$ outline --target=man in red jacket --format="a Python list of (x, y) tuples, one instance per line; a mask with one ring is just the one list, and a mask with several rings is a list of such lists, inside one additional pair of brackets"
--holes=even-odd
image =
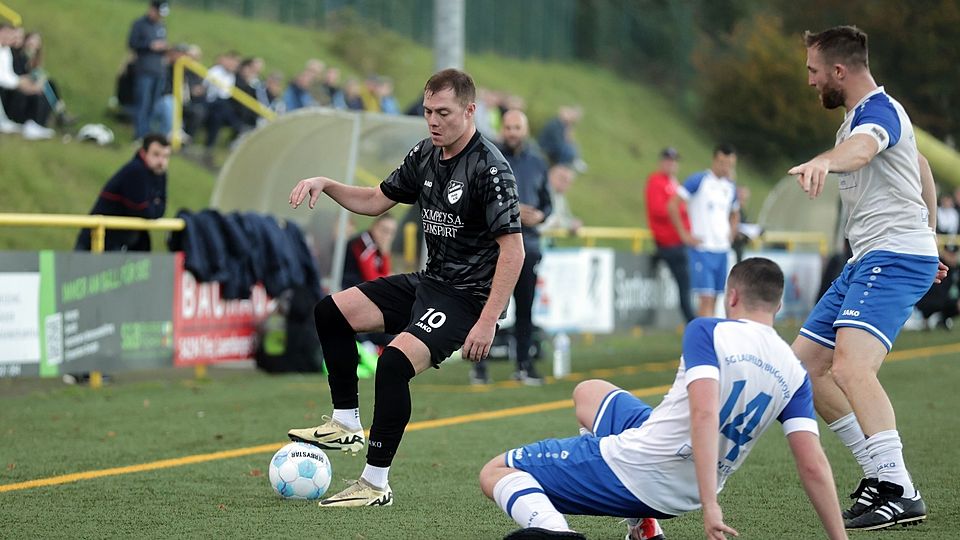
[(690, 224), (685, 205), (682, 199), (673, 197), (679, 185), (677, 179), (679, 155), (676, 149), (670, 147), (661, 151), (658, 169), (648, 177), (646, 187), (646, 203), (649, 226), (652, 232), (656, 246), (656, 257), (667, 264), (677, 283), (681, 309), (687, 323), (697, 316), (690, 303), (690, 284), (686, 248), (695, 245), (696, 241), (690, 233)]

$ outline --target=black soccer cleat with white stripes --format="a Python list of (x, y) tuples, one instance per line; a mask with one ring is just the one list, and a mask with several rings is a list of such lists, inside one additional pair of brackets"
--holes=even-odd
[(879, 481), (877, 488), (877, 501), (868, 509), (859, 516), (845, 521), (845, 527), (849, 530), (875, 530), (887, 528), (896, 525), (906, 526), (920, 524), (927, 516), (926, 506), (918, 490), (912, 498), (903, 497), (903, 486), (885, 481)]
[(506, 535), (504, 540), (575, 540), (586, 540), (586, 536), (580, 533), (573, 531), (557, 531), (535, 527), (516, 530)]
[(843, 510), (842, 514), (843, 520), (851, 520), (863, 514), (878, 501), (878, 488), (879, 480), (875, 478), (862, 478), (857, 488), (849, 497), (854, 500), (853, 505), (848, 509)]

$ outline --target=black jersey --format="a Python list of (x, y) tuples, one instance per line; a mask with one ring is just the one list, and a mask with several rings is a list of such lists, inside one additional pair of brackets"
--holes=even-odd
[(444, 282), (485, 300), (489, 295), (500, 247), (495, 239), (504, 234), (520, 232), (519, 203), (514, 175), (503, 156), (496, 146), (477, 132), (462, 151), (450, 159), (442, 159), (442, 149), (434, 146), (429, 138), (423, 140), (410, 151), (401, 164), (379, 187), (390, 200), (408, 204), (419, 203), (428, 256), (425, 275)]

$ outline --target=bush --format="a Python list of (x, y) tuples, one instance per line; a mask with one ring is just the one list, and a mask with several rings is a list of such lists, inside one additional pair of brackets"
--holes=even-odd
[(831, 146), (840, 120), (839, 112), (826, 112), (819, 103), (815, 90), (807, 86), (806, 55), (800, 36), (787, 36), (783, 34), (781, 20), (774, 16), (757, 14), (737, 24), (731, 34), (715, 43), (706, 38), (693, 57), (698, 76), (697, 89), (701, 99), (701, 115), (705, 126), (714, 138), (734, 143), (740, 153), (765, 166), (781, 165), (786, 161), (797, 162), (804, 161)]

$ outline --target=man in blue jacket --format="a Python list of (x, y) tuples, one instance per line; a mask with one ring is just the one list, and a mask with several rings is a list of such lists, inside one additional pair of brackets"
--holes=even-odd
[[(167, 194), (167, 171), (171, 150), (170, 144), (164, 135), (150, 134), (143, 138), (142, 147), (132, 159), (111, 177), (101, 192), (90, 213), (92, 215), (106, 215), (136, 217), (156, 220), (165, 214)], [(105, 238), (105, 251), (151, 251), (149, 232), (139, 231), (108, 229)], [(78, 236), (75, 249), (79, 251), (89, 251), (91, 247), (91, 235), (89, 229), (83, 229)]]
[(134, 63), (135, 138), (142, 139), (150, 130), (150, 121), (155, 107), (161, 98), (165, 74), (164, 57), (168, 47), (167, 40), (167, 32), (163, 20), (169, 13), (168, 1), (163, 0), (150, 0), (148, 12), (133, 23), (128, 37), (128, 47), (136, 56)]
[[(516, 370), (513, 378), (531, 386), (541, 385), (544, 381), (535, 368), (530, 353), (533, 331), (532, 314), (537, 278), (536, 268), (542, 257), (540, 243), (540, 233), (538, 227), (551, 212), (552, 206), (547, 180), (547, 166), (539, 150), (529, 137), (528, 119), (521, 110), (512, 109), (504, 113), (501, 122), (502, 141), (498, 146), (515, 174), (520, 205), (521, 226), (525, 255), (523, 266), (513, 293), (515, 309), (515, 322), (514, 326)], [(489, 382), (484, 359), (476, 363), (471, 375), (471, 384), (484, 384)]]

